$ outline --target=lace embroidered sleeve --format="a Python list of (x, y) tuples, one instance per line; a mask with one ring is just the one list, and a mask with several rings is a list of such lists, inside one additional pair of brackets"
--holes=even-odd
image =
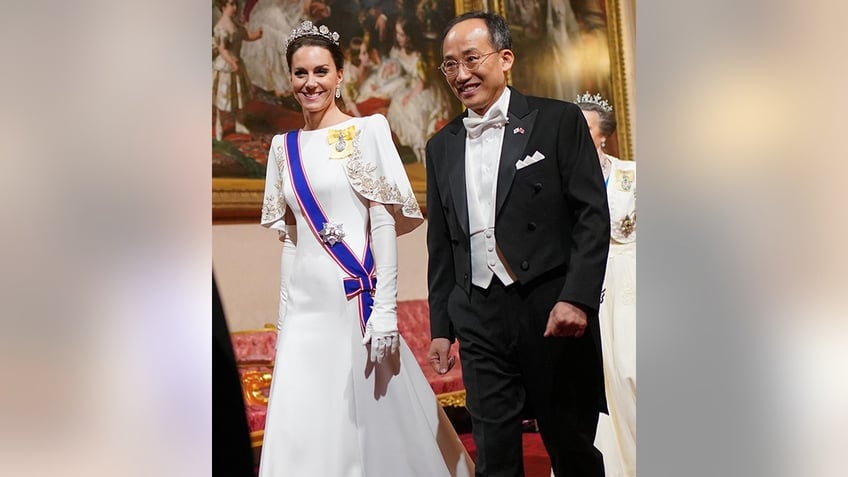
[(285, 172), (285, 144), (284, 135), (276, 135), (272, 140), (269, 152), (266, 173), (265, 189), (261, 219), (261, 226), (277, 230), (280, 235), (280, 241), (285, 237), (285, 226), (284, 217), (286, 210), (286, 205), (282, 188), (283, 176)]
[(387, 205), (396, 222), (396, 231), (398, 236), (408, 233), (423, 223), (423, 217), (402, 163), (392, 140), (388, 122), (384, 116), (376, 114), (368, 117), (362, 131), (358, 131), (354, 140), (353, 154), (347, 159), (346, 172), (351, 186), (361, 195), (369, 200)]

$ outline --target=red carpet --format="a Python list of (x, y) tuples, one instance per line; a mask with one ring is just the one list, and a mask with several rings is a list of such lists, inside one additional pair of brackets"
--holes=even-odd
[[(536, 433), (523, 433), (524, 464), (526, 477), (550, 477), (551, 467), (549, 458), (542, 442), (540, 434)], [(464, 433), (459, 435), (464, 445), (472, 458), (476, 458), (476, 448), (470, 433)]]

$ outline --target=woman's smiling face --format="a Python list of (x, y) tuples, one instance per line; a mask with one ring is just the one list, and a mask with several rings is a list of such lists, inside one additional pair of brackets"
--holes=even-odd
[(343, 72), (336, 68), (331, 54), (329, 50), (318, 46), (306, 45), (293, 52), (291, 64), (291, 82), (297, 101), (305, 112), (311, 113), (325, 111), (334, 103), (336, 87), (342, 82)]

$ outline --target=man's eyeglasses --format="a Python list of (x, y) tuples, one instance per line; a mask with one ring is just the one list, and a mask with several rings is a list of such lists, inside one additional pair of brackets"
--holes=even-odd
[(467, 71), (471, 72), (476, 70), (485, 60), (489, 56), (499, 52), (501, 50), (496, 50), (489, 53), (481, 55), (470, 55), (461, 60), (446, 60), (441, 63), (438, 68), (447, 77), (453, 77), (458, 74), (460, 66), (464, 66)]

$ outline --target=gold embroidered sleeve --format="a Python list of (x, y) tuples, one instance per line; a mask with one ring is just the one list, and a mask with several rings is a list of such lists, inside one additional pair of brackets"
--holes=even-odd
[(282, 191), (282, 179), (285, 172), (285, 168), (284, 145), (278, 144), (273, 147), (273, 161), (276, 168), (276, 178), (269, 174), (266, 178), (266, 190), (263, 204), (262, 215), (262, 223), (268, 223), (272, 221), (281, 219), (284, 216), (286, 209), (285, 199)]
[(357, 143), (352, 159), (347, 163), (347, 174), (353, 187), (364, 196), (374, 201), (386, 204), (400, 204), (404, 210), (404, 215), (410, 216), (421, 215), (420, 208), (411, 190), (402, 192), (396, 184), (388, 181), (386, 177), (379, 174), (376, 164), (363, 162)]
[[(346, 174), (351, 185), (358, 193), (368, 200), (392, 206), (390, 210), (395, 217), (396, 229), (399, 235), (409, 232), (423, 222), (423, 218), (420, 208), (409, 183), (399, 157), (395, 153), (393, 157), (385, 151), (379, 153), (380, 145), (372, 143), (368, 145), (369, 151), (368, 158), (363, 153), (363, 132), (358, 130), (353, 142), (353, 152), (345, 164)], [(385, 137), (390, 138), (387, 122), (385, 126)], [(382, 134), (376, 137), (376, 141), (382, 140)], [(394, 146), (389, 143), (390, 148)]]

